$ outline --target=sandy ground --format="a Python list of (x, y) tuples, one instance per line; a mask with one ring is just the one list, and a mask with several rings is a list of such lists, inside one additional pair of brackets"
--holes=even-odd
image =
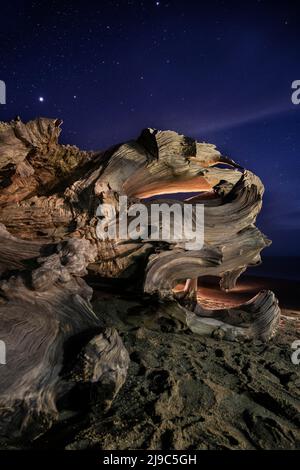
[(293, 341), (300, 338), (299, 284), (288, 281), (275, 281), (244, 276), (236, 289), (229, 294), (221, 293), (212, 280), (203, 280), (199, 289), (199, 299), (207, 306), (235, 305), (249, 299), (262, 288), (272, 288), (279, 297), (283, 315), (279, 331), (275, 338), (266, 344), (258, 340), (245, 343), (231, 342), (195, 335), (174, 319), (160, 315), (159, 307), (107, 294), (95, 296), (94, 307), (97, 312), (106, 318), (106, 323), (117, 327), (130, 353), (131, 361), (127, 381), (117, 396), (110, 410), (103, 414), (94, 407), (70, 418), (63, 420), (43, 437), (32, 444), (35, 448), (101, 449), (300, 449), (300, 366), (292, 363), (291, 358)]

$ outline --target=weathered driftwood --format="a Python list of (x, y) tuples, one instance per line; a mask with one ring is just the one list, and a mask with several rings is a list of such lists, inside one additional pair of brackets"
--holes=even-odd
[[(86, 275), (86, 265), (93, 259), (95, 252), (88, 241), (74, 239), (50, 246), (16, 239), (7, 233), (2, 225), (0, 234), (1, 248), (1, 261), (7, 262), (7, 267), (14, 268), (23, 262), (23, 271), (16, 275), (12, 274), (0, 282), (0, 311), (1, 339), (5, 342), (7, 364), (1, 367), (0, 390), (0, 438), (17, 438), (21, 436), (36, 436), (47, 429), (58, 417), (57, 402), (79, 385), (91, 388), (97, 383), (99, 404), (105, 408), (125, 381), (129, 358), (128, 354), (117, 332), (113, 330), (105, 328), (93, 311), (90, 302), (92, 290), (80, 276)], [(35, 266), (25, 270), (27, 255)], [(42, 256), (34, 258), (38, 251)]]
[[(10, 123), (0, 123), (0, 223), (0, 266), (1, 270), (0, 339), (7, 342), (9, 367), (1, 367), (0, 392), (1, 415), (0, 434), (20, 434), (22, 430), (34, 428), (33, 435), (47, 428), (58, 416), (57, 401), (80, 382), (98, 382), (106, 392), (106, 402), (111, 400), (124, 381), (129, 360), (127, 353), (117, 332), (101, 330), (103, 326), (92, 310), (90, 302), (92, 291), (82, 278), (88, 272), (99, 278), (118, 279), (129, 281), (130, 287), (160, 298), (193, 331), (200, 334), (219, 334), (229, 339), (258, 337), (267, 341), (276, 331), (280, 313), (277, 300), (271, 291), (262, 292), (244, 305), (221, 311), (206, 311), (194, 302), (198, 278), (205, 275), (219, 276), (221, 289), (233, 289), (240, 274), (248, 267), (260, 263), (260, 251), (271, 242), (253, 225), (261, 208), (264, 188), (259, 178), (222, 155), (213, 144), (200, 143), (170, 131), (144, 130), (137, 140), (116, 146), (104, 152), (82, 152), (78, 148), (58, 144), (61, 121), (41, 118), (25, 124), (18, 119)], [(183, 242), (164, 240), (99, 240), (96, 232), (97, 220), (96, 211), (99, 203), (108, 202), (117, 207), (120, 195), (127, 195), (129, 206), (137, 201), (162, 194), (199, 192), (198, 196), (187, 199), (180, 204), (201, 202), (205, 207), (205, 223), (204, 246), (200, 251), (188, 250)], [(78, 360), (67, 361), (63, 351), (76, 338), (80, 346), (75, 347)], [(187, 279), (186, 289), (180, 295), (173, 293), (174, 286)], [(166, 199), (166, 204), (173, 204), (174, 200)]]

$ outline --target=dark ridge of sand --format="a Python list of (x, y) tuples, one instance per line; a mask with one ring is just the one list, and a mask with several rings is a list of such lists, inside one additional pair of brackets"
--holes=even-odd
[(28, 447), (37, 448), (104, 449), (300, 449), (300, 365), (293, 364), (291, 360), (293, 341), (300, 338), (299, 328), (299, 283), (243, 276), (234, 292), (227, 294), (219, 291), (215, 279), (204, 279), (200, 281), (199, 295), (204, 303), (220, 307), (245, 301), (259, 290), (268, 287), (274, 289), (279, 297), (283, 312), (280, 328), (276, 337), (267, 344), (257, 340), (244, 343), (226, 341), (208, 337), (200, 337), (192, 333), (176, 320), (161, 315), (158, 308), (143, 302), (123, 298), (106, 293), (106, 299), (95, 296), (94, 309), (105, 317), (107, 325), (116, 325), (130, 354), (131, 362), (126, 382), (107, 413), (103, 413), (93, 406), (90, 412), (64, 419), (47, 434)]

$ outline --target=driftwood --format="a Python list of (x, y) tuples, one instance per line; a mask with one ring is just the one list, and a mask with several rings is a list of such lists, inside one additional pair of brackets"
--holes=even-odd
[[(0, 436), (19, 437), (29, 431), (35, 435), (49, 427), (58, 416), (57, 401), (61, 399), (77, 385), (85, 383), (91, 387), (100, 381), (107, 393), (102, 403), (105, 407), (124, 382), (129, 361), (129, 357), (117, 332), (110, 329), (105, 329), (93, 311), (90, 302), (92, 290), (79, 276), (85, 275), (86, 264), (93, 259), (93, 251), (88, 240), (71, 240), (55, 246), (41, 246), (40, 251), (49, 255), (36, 258), (36, 267), (31, 270), (24, 270), (21, 274), (13, 275), (1, 282), (1, 298), (0, 309), (1, 337), (7, 346), (7, 365), (2, 367), (0, 386), (1, 419), (0, 424)], [(16, 260), (19, 253), (34, 253), (38, 248), (38, 243), (21, 242), (8, 234), (2, 226), (1, 243), (3, 251), (7, 248), (11, 256), (14, 251)], [(66, 354), (72, 367), (67, 374), (62, 373), (64, 358)]]
[[(220, 277), (220, 289), (228, 290), (234, 287), (239, 276), (246, 268), (260, 263), (260, 251), (271, 243), (254, 225), (262, 204), (263, 186), (259, 178), (220, 153), (213, 144), (200, 143), (170, 131), (144, 130), (137, 140), (113, 147), (104, 152), (84, 152), (75, 147), (58, 144), (61, 121), (41, 118), (25, 124), (18, 119), (10, 123), (0, 123), (0, 269), (1, 275), (0, 338), (7, 346), (7, 365), (1, 366), (0, 387), (0, 435), (4, 437), (35, 436), (44, 431), (59, 417), (58, 403), (81, 383), (89, 387), (97, 382), (98, 398), (105, 409), (124, 382), (129, 361), (129, 356), (116, 330), (106, 329), (100, 317), (93, 312), (91, 302), (92, 290), (83, 278), (88, 274), (99, 280), (119, 280), (123, 288), (149, 295), (165, 303), (165, 308), (197, 334), (214, 334), (226, 339), (270, 339), (275, 333), (280, 314), (277, 300), (271, 291), (262, 292), (245, 304), (228, 310), (205, 310), (196, 301), (197, 279), (207, 275)], [(101, 240), (97, 235), (97, 209), (100, 203), (111, 203), (116, 209), (121, 195), (128, 196), (128, 206), (142, 199), (148, 205), (154, 202), (157, 195), (188, 192), (200, 193), (179, 203), (204, 203), (205, 218), (204, 248), (190, 251), (183, 242), (151, 239)], [(178, 293), (173, 290), (181, 281), (186, 281), (186, 288)], [(169, 198), (163, 201), (170, 206), (175, 201)]]

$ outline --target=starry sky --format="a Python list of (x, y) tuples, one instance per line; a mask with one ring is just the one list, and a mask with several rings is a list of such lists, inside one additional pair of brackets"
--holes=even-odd
[(7, 120), (19, 115), (25, 121), (37, 116), (58, 117), (64, 120), (61, 142), (79, 145), (83, 149), (101, 149), (137, 136), (142, 128), (172, 129), (202, 141), (215, 143), (221, 151), (260, 176), (266, 187), (263, 210), (257, 224), (273, 241), (273, 245), (264, 252), (265, 256), (300, 256), (299, 244), (300, 234), (300, 107), (291, 103), (292, 81), (300, 79), (299, 28), (300, 8), (295, 1), (253, 1), (237, 2), (212, 0), (206, 1), (187, 0), (71, 1), (11, 1), (1, 3), (0, 52), (0, 79), (7, 83), (7, 105), (0, 105), (0, 120)]

